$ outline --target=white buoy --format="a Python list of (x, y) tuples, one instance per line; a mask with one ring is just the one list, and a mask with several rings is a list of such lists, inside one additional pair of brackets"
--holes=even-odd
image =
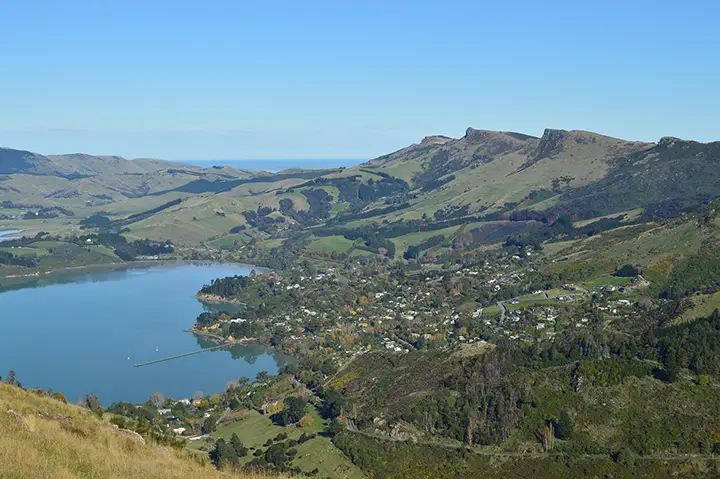
[(127, 360), (130, 360), (130, 356), (129, 357), (128, 355)]

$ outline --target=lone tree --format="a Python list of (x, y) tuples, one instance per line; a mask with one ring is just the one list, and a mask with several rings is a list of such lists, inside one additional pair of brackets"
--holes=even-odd
[(553, 421), (555, 436), (560, 439), (568, 439), (572, 437), (574, 433), (574, 427), (572, 419), (566, 410), (562, 412), (557, 420)]
[(622, 277), (633, 277), (637, 276), (640, 272), (637, 267), (630, 264), (626, 264), (620, 268), (616, 270), (615, 276)]
[(224, 439), (220, 438), (215, 444), (214, 450), (210, 452), (210, 458), (217, 468), (221, 468), (229, 464), (229, 465), (238, 466), (238, 456), (231, 444), (228, 444)]
[(202, 434), (209, 434), (217, 430), (217, 424), (219, 417), (215, 412), (208, 417), (204, 421), (201, 428)]
[(323, 417), (329, 419), (333, 419), (341, 415), (345, 402), (343, 397), (336, 389), (330, 389), (323, 394), (323, 404), (320, 411)]
[(94, 393), (90, 393), (90, 394), (86, 396), (86, 406), (93, 412), (97, 414), (102, 414), (102, 407), (100, 402), (98, 398)]
[(14, 370), (10, 370), (7, 375), (5, 379), (5, 383), (11, 385), (16, 385), (15, 372)]
[(236, 433), (233, 433), (230, 439), (230, 444), (238, 457), (244, 457), (248, 455), (248, 450), (239, 438)]
[(158, 407), (164, 402), (164, 396), (159, 392), (153, 392), (150, 397), (150, 402), (153, 406), (157, 408)]

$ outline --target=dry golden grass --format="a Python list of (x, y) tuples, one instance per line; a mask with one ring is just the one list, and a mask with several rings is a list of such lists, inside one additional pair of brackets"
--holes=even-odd
[(68, 478), (131, 478), (135, 479), (154, 478), (246, 478), (259, 479), (266, 476), (244, 473), (219, 472), (209, 463), (186, 451), (146, 444), (133, 433), (122, 431), (96, 417), (84, 409), (0, 383), (0, 478), (16, 478), (20, 479), (43, 478), (63, 479)]

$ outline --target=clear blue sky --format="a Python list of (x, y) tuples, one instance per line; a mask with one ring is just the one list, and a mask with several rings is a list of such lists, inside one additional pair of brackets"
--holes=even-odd
[(618, 137), (655, 141), (665, 134), (704, 141), (720, 140), (720, 27), (720, 2), (714, 1), (442, 1), (159, 1), (21, 1), (2, 1), (0, 36), (0, 145), (48, 153), (75, 152), (158, 157), (181, 160), (265, 158), (370, 158), (397, 149), (431, 134), (461, 136), (467, 127), (518, 131), (540, 136), (545, 127), (591, 130)]

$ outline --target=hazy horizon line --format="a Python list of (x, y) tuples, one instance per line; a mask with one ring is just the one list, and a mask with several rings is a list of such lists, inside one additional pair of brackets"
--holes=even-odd
[(196, 159), (174, 160), (167, 160), (170, 161), (194, 161), (198, 162), (237, 161), (333, 161), (337, 160), (346, 161), (369, 161), (365, 158), (337, 157), (329, 157), (325, 158), (321, 157), (316, 158), (312, 157), (298, 158), (287, 157), (289, 158), (235, 158), (213, 159)]

